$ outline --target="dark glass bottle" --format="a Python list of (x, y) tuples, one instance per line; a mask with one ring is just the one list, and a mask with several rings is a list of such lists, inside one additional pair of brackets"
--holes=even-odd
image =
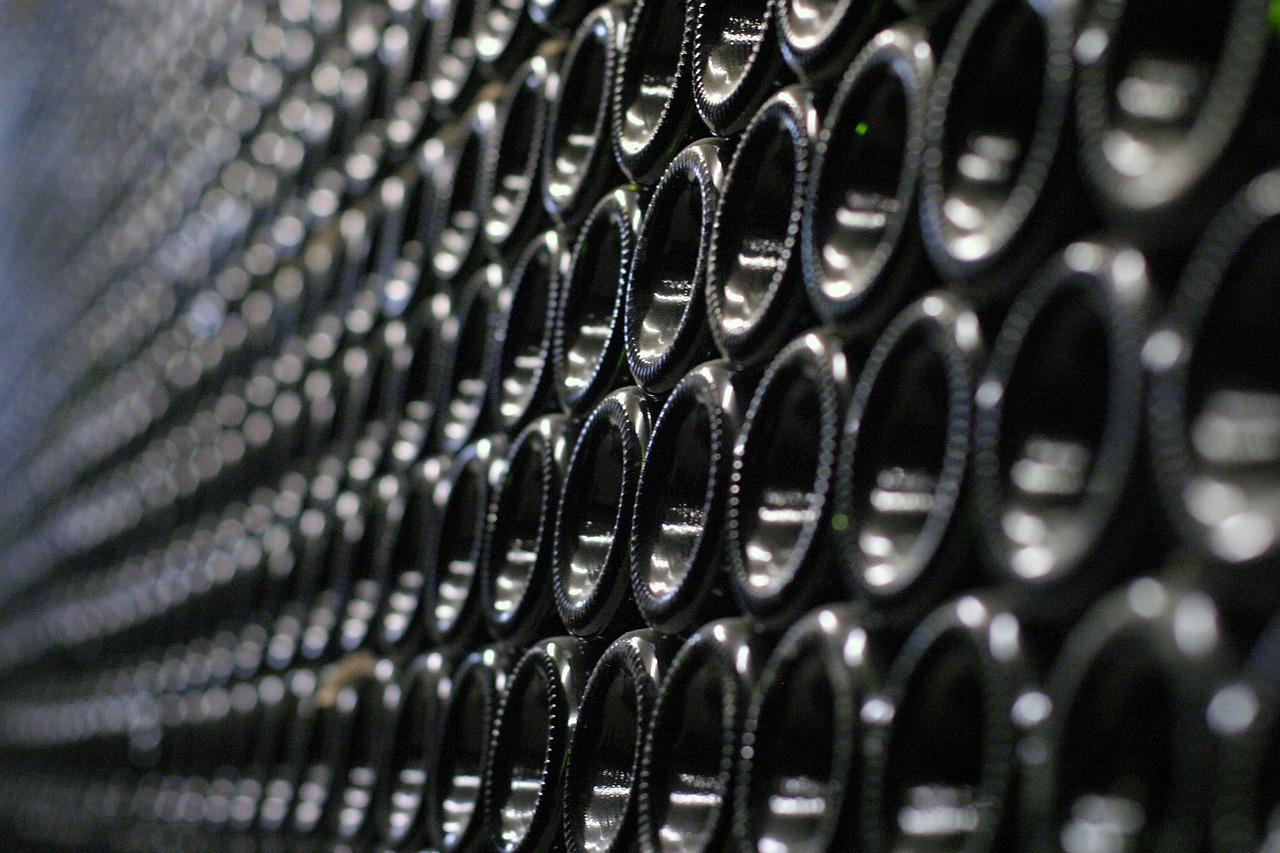
[(756, 390), (735, 444), (725, 523), (729, 565), (733, 573), (737, 600), (746, 613), (771, 625), (785, 625), (818, 602), (837, 597), (839, 585), (834, 564), (832, 527), (833, 481), (843, 423), (853, 387), (856, 364), (851, 364), (842, 341), (825, 332), (815, 330), (795, 339), (770, 364)]
[(572, 228), (607, 188), (620, 183), (620, 172), (610, 146), (610, 116), (614, 79), (626, 32), (626, 5), (618, 0), (597, 7), (579, 25), (561, 63), (559, 97), (552, 101), (548, 118), (542, 173), (542, 191), (546, 209), (559, 221)]
[(424, 76), (428, 83), (434, 121), (446, 123), (465, 109), (482, 78), (476, 71), (476, 58), (475, 45), (472, 35), (486, 5), (486, 0), (427, 0), (437, 11), (428, 46), (424, 71)]
[(1277, 32), (1274, 15), (1266, 1), (1163, 5), (1123, 0), (1088, 3), (1079, 22), (1074, 54), (1077, 64), (1076, 115), (1080, 131), (1082, 162), (1092, 193), (1110, 220), (1141, 247), (1155, 251), (1191, 241), (1215, 209), (1258, 170), (1271, 165), (1270, 146), (1280, 128), (1280, 116), (1274, 96), (1278, 73)]
[(872, 38), (875, 33), (906, 13), (914, 0), (872, 0), (865, 2), (850, 0), (777, 0), (771, 4), (782, 54), (794, 71), (813, 86), (842, 75), (852, 59)]
[(939, 66), (924, 131), (925, 146), (921, 186), (921, 215), (925, 244), (935, 268), (948, 283), (962, 287), (975, 305), (998, 313), (1035, 267), (1089, 221), (1080, 202), (1077, 172), (1064, 143), (1068, 138), (1074, 3), (1064, 0), (1041, 4), (1023, 0), (975, 0), (963, 12)]
[(554, 303), (551, 355), (557, 397), (565, 411), (581, 413), (592, 408), (621, 381), (630, 380), (624, 359), (623, 326), (627, 274), (630, 270), (642, 214), (640, 194), (626, 186), (608, 193), (596, 204), (581, 226)]
[(978, 849), (996, 851), (1024, 849), (1019, 831), (1020, 780), (1016, 770), (1016, 751), (1026, 726), (1034, 723), (1026, 711), (1044, 707), (1044, 697), (1031, 682), (1034, 674), (1019, 619), (992, 598), (967, 595), (932, 612), (911, 633), (889, 670), (883, 690), (864, 704), (863, 720), (867, 724), (863, 848), (868, 853)]
[(436, 491), (447, 476), (454, 457), (445, 455), (428, 457), (411, 466), (406, 475), (404, 508), (398, 536), (393, 552), (393, 569), (397, 575), (384, 601), (379, 619), (379, 638), (382, 649), (403, 648), (420, 639), (419, 621), (415, 621), (428, 574), (429, 553), (424, 546), (428, 540), (435, 537), (439, 521), (435, 501)]
[(438, 741), (443, 709), (449, 703), (452, 693), (451, 669), (448, 658), (437, 650), (421, 654), (407, 665), (399, 688), (402, 710), (388, 746), (388, 756), (384, 771), (386, 779), (379, 796), (371, 806), (380, 842), (393, 850), (412, 843), (413, 833), (420, 830), (427, 783), (435, 755), (441, 747)]
[(980, 540), (987, 561), (999, 577), (1019, 585), (1019, 608), (1028, 619), (1071, 619), (1120, 575), (1155, 568), (1166, 536), (1155, 508), (1142, 442), (1144, 386), (1140, 353), (1152, 295), (1146, 260), (1137, 250), (1118, 244), (1077, 242), (1053, 258), (1012, 305), (977, 390), (972, 482)]
[(500, 292), (490, 333), (492, 340), (489, 366), (489, 404), (498, 427), (509, 433), (515, 432), (532, 417), (553, 409), (552, 370), (549, 364), (556, 294), (564, 277), (568, 253), (561, 231), (551, 229), (530, 242), (516, 262), (508, 278), (508, 285)]
[(566, 473), (556, 523), (553, 581), (557, 607), (564, 624), (574, 633), (585, 636), (627, 627), (627, 616), (635, 611), (629, 596), (628, 548), (635, 493), (650, 432), (649, 405), (638, 387), (614, 391), (592, 410), (578, 431)]
[(490, 202), (482, 196), (481, 174), (485, 155), (493, 136), (500, 131), (496, 125), (496, 100), (501, 92), (501, 87), (494, 83), (477, 93), (476, 100), (455, 126), (443, 131), (441, 138), (446, 148), (445, 163), (433, 174), (436, 222), (431, 228), (432, 241), (428, 248), (432, 275), (438, 285), (447, 288), (455, 282), (462, 282), (475, 264), (482, 263), (487, 248), (481, 230), (481, 219)]
[(551, 578), (556, 516), (573, 437), (567, 419), (557, 414), (532, 421), (510, 444), (502, 477), (495, 484), (487, 521), (486, 544), (481, 572), (484, 618), (491, 633), (500, 638), (519, 644), (564, 631), (556, 611)]
[(492, 849), (505, 853), (538, 853), (563, 846), (561, 808), (565, 756), (576, 725), (581, 696), (594, 658), (599, 652), (588, 642), (571, 636), (546, 639), (527, 650), (510, 672), (492, 738), (484, 780), (484, 814)]
[(697, 4), (692, 2), (654, 2), (650, 0), (633, 0), (612, 95), (612, 140), (614, 152), (624, 172), (634, 181), (647, 184), (657, 178), (698, 121), (694, 108), (692, 86), (693, 47)]
[(563, 819), (565, 849), (571, 853), (634, 849), (636, 828), (635, 793), (639, 783), (641, 758), (657, 692), (674, 648), (672, 643), (649, 631), (637, 631), (623, 635), (603, 652), (584, 689), (564, 768)]
[(655, 420), (636, 490), (635, 509), (631, 526), (630, 561), (632, 592), (642, 615), (648, 624), (665, 634), (681, 634), (734, 608), (722, 559), (724, 548), (724, 517), (734, 447), (743, 418), (742, 377), (733, 377), (724, 361), (702, 364), (686, 375), (670, 393)]
[(394, 574), (396, 551), (401, 542), (400, 529), (403, 524), (409, 489), (409, 477), (399, 473), (381, 475), (371, 484), (363, 505), (364, 521), (360, 541), (352, 557), (352, 582), (339, 629), (339, 643), (345, 651), (351, 652), (365, 646), (371, 630), (377, 630), (375, 623), (383, 600), (395, 578)]
[(649, 392), (664, 393), (701, 360), (713, 354), (706, 314), (706, 267), (715, 215), (724, 179), (727, 151), (725, 143), (703, 139), (680, 152), (666, 169), (653, 192), (636, 240), (635, 256), (627, 278), (624, 315), (626, 362), (637, 382)]
[(398, 731), (404, 708), (401, 671), (391, 659), (382, 658), (370, 661), (368, 674), (358, 687), (358, 695), (352, 697), (356, 707), (345, 758), (345, 770), (334, 780), (335, 790), (325, 821), (327, 834), (348, 848), (370, 842), (379, 833), (372, 804), (381, 801), (391, 782), (387, 771), (392, 743), (388, 733)]
[(489, 780), (491, 754), (496, 745), (495, 735), (500, 709), (513, 678), (509, 653), (501, 647), (486, 647), (467, 655), (455, 670), (451, 682), (451, 696), (441, 714), (436, 754), (427, 779), (428, 798), (426, 803), (427, 837), (441, 852), (485, 849), (489, 837), (484, 787)]
[(1232, 669), (1215, 606), (1203, 593), (1184, 590), (1144, 577), (1104, 598), (1072, 629), (1053, 666), (1044, 695), (1020, 702), (1014, 711), (1028, 723), (1045, 718), (1018, 750), (1026, 780), (1023, 795), (1029, 827), (1024, 841), (1033, 848), (1077, 849), (1098, 839), (1113, 849), (1159, 850), (1171, 853), (1206, 849), (1219, 754), (1207, 710)]
[(741, 747), (747, 710), (760, 667), (761, 642), (741, 619), (727, 619), (708, 623), (694, 632), (677, 653), (658, 691), (651, 716), (636, 794), (639, 846), (643, 852), (682, 851), (689, 853), (738, 848), (732, 841), (735, 791), (738, 775), (737, 757)]
[(707, 263), (707, 310), (715, 342), (725, 356), (739, 363), (757, 364), (770, 358), (794, 332), (806, 325), (810, 310), (805, 294), (797, 248), (807, 179), (819, 126), (818, 112), (808, 91), (795, 85), (779, 91), (763, 105), (747, 125), (730, 164), (720, 198)]
[(863, 718), (876, 709), (862, 706), (879, 684), (871, 641), (854, 608), (824, 607), (803, 617), (788, 630), (765, 664), (748, 711), (740, 754), (735, 817), (742, 850), (795, 849), (834, 851), (858, 849), (859, 810), (861, 789)]
[(501, 79), (507, 79), (515, 67), (525, 60), (535, 45), (539, 32), (539, 26), (528, 14), (526, 0), (486, 0), (483, 14), (477, 21), (472, 37), (477, 60), (492, 76)]
[(501, 130), (493, 135), (485, 157), (481, 196), (487, 200), (481, 226), (486, 239), (504, 257), (514, 257), (545, 222), (546, 215), (541, 198), (544, 141), (551, 103), (559, 97), (559, 69), (567, 43), (560, 39), (548, 39), (512, 75), (497, 106), (496, 127)]
[(409, 322), (410, 327), (419, 330), (413, 337), (414, 342), (410, 359), (405, 371), (402, 397), (401, 422), (414, 423), (424, 436), (430, 434), (436, 415), (434, 392), (441, 382), (440, 371), (444, 357), (441, 337), (443, 329), (453, 315), (453, 301), (447, 294), (437, 293), (425, 300), (414, 310)]
[(1141, 353), (1152, 378), (1148, 409), (1152, 456), (1164, 506), (1175, 523), (1180, 540), (1217, 565), (1209, 581), (1222, 607), (1251, 620), (1267, 620), (1279, 605), (1273, 580), (1279, 551), (1276, 473), (1280, 466), (1280, 378), (1270, 343), (1276, 335), (1276, 281), (1269, 261), (1280, 238), (1280, 174), (1269, 173), (1258, 178), (1215, 219), (1186, 268), (1166, 319), (1148, 338)]
[(783, 64), (771, 2), (767, 0), (697, 0), (693, 14), (694, 39), (693, 46), (692, 83), (695, 106), (702, 119), (717, 136), (726, 137), (741, 131), (757, 108), (778, 86)]
[(1250, 653), (1238, 678), (1219, 690), (1210, 702), (1208, 709), (1209, 726), (1220, 740), (1223, 754), (1222, 774), (1215, 802), (1212, 835), (1212, 850), (1216, 853), (1264, 850), (1280, 841), (1280, 727), (1280, 639), (1280, 623), (1274, 618)]
[(818, 137), (803, 218), (801, 244), (805, 281), (815, 309), (827, 321), (853, 322), (867, 329), (886, 323), (911, 295), (927, 286), (928, 276), (916, 214), (925, 117), (934, 74), (934, 58), (922, 30), (905, 25), (881, 32), (868, 43), (842, 77)]
[(500, 434), (475, 441), (458, 453), (444, 478), (437, 485), (433, 496), (432, 523), (428, 525), (422, 550), (427, 566), (418, 615), (430, 637), (437, 642), (444, 643), (470, 636), (479, 623), (481, 603), (477, 579), (492, 489), (505, 470), (506, 441)]
[(439, 375), (442, 379), (436, 389), (432, 434), (427, 446), (444, 454), (459, 451), (483, 425), (487, 418), (490, 350), (493, 346), (491, 331), (504, 281), (504, 273), (499, 265), (490, 263), (474, 274), (460, 298), (454, 311), (441, 325), (439, 335), (440, 348)]
[(830, 523), (840, 547), (835, 549), (852, 585), (878, 612), (911, 625), (955, 587), (975, 582), (967, 471), (973, 428), (973, 391), (978, 367), (985, 355), (978, 318), (962, 301), (944, 293), (930, 293), (899, 314), (873, 347), (854, 389), (844, 428), (836, 477), (836, 508)]

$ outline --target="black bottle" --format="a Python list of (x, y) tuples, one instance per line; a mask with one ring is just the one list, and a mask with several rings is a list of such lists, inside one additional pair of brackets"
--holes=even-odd
[(1280, 126), (1275, 93), (1278, 58), (1275, 23), (1267, 3), (1254, 0), (1208, 4), (1189, 3), (1165, 10), (1127, 0), (1088, 3), (1078, 27), (1074, 54), (1077, 64), (1076, 114), (1080, 132), (1082, 162), (1092, 193), (1107, 216), (1129, 238), (1149, 250), (1171, 248), (1195, 238), (1214, 210), (1258, 170), (1272, 164), (1268, 153)]
[(733, 609), (728, 576), (721, 559), (724, 551), (724, 517), (734, 447), (743, 418), (743, 377), (733, 377), (724, 361), (704, 363), (687, 374), (671, 391), (654, 423), (637, 485), (630, 546), (630, 572), (633, 596), (647, 624), (666, 634), (680, 634)]
[(771, 7), (783, 56), (795, 72), (813, 86), (840, 76), (853, 58), (871, 39), (876, 32), (907, 12), (914, 0), (873, 0), (861, 3), (848, 0), (773, 0)]
[[(476, 72), (477, 61), (473, 33), (487, 6), (486, 0), (443, 0), (439, 2), (428, 44), (424, 72), (429, 88), (432, 115), (435, 122), (446, 123), (465, 109), (481, 80), (481, 75)], [(437, 6), (435, 0), (428, 0), (433, 6)]]
[(352, 723), (343, 774), (334, 780), (335, 794), (325, 819), (327, 834), (344, 844), (354, 846), (376, 839), (379, 830), (373, 805), (382, 801), (392, 781), (387, 773), (392, 743), (389, 733), (399, 730), (404, 709), (401, 671), (391, 659), (381, 658), (370, 662), (368, 675), (358, 687), (359, 695), (352, 697), (356, 705), (356, 715)]
[(864, 704), (863, 722), (867, 724), (862, 849), (869, 853), (975, 849), (997, 851), (1025, 849), (1018, 822), (1020, 789), (1016, 753), (1025, 726), (1036, 721), (1024, 719), (1028, 711), (1044, 708), (1044, 695), (1033, 685), (1034, 670), (1018, 618), (990, 597), (966, 595), (935, 610), (912, 631), (888, 672), (883, 689)]
[(424, 300), (413, 312), (409, 325), (418, 329), (408, 366), (405, 370), (402, 398), (401, 421), (415, 424), (425, 437), (430, 434), (436, 415), (434, 394), (441, 381), (440, 371), (444, 360), (442, 331), (453, 315), (453, 300), (446, 293), (437, 293)]
[(920, 202), (925, 244), (935, 268), (947, 283), (965, 287), (966, 296), (978, 307), (998, 314), (1029, 273), (1087, 221), (1081, 206), (1077, 172), (1064, 143), (1068, 138), (1074, 4), (1065, 0), (1037, 4), (1023, 0), (975, 0), (963, 12), (939, 66), (924, 130), (925, 143)]
[(501, 647), (486, 647), (467, 655), (454, 671), (447, 706), (441, 713), (436, 754), (428, 772), (425, 812), (427, 839), (441, 851), (470, 851), (488, 849), (490, 834), (485, 824), (489, 806), (484, 803), (484, 789), (489, 777), (488, 767), (495, 744), (495, 725), (511, 679), (509, 653)]
[(626, 6), (620, 0), (599, 6), (580, 23), (565, 54), (560, 71), (559, 97), (552, 101), (548, 121), (542, 171), (542, 191), (546, 209), (559, 221), (572, 228), (607, 188), (620, 183), (619, 169), (610, 145), (612, 90), (626, 31)]
[(1029, 619), (1066, 622), (1121, 576), (1155, 568), (1166, 538), (1149, 482), (1143, 444), (1144, 383), (1141, 354), (1152, 289), (1144, 256), (1128, 246), (1098, 242), (1076, 242), (1054, 257), (1016, 300), (1000, 332), (976, 394), (976, 417), (972, 474), (974, 505), (984, 557), (999, 579), (1016, 583), (1019, 610)]
[(1026, 844), (1036, 849), (1072, 849), (1097, 837), (1112, 848), (1176, 852), (1206, 849), (1217, 775), (1218, 745), (1210, 726), (1209, 706), (1233, 669), (1212, 601), (1203, 593), (1184, 590), (1144, 577), (1103, 599), (1071, 631), (1052, 668), (1044, 696), (1023, 702), (1014, 710), (1028, 724), (1046, 718), (1018, 750), (1025, 781), (1023, 797), (1027, 822)]
[(695, 105), (704, 122), (719, 137), (729, 136), (743, 129), (756, 109), (778, 87), (783, 64), (771, 2), (763, 0), (697, 0), (693, 12), (694, 41), (693, 46), (692, 85)]
[(377, 631), (376, 621), (384, 598), (395, 579), (397, 549), (401, 544), (400, 529), (403, 523), (409, 494), (409, 477), (400, 473), (389, 473), (377, 478), (371, 485), (365, 498), (363, 531), (358, 545), (352, 557), (352, 582), (339, 629), (339, 644), (348, 653), (365, 646), (371, 630)]
[(491, 634), (519, 645), (563, 631), (556, 609), (551, 578), (556, 516), (573, 436), (566, 417), (554, 414), (532, 421), (510, 444), (502, 477), (495, 482), (487, 521), (486, 544), (481, 571), (481, 587), (484, 618)]
[(660, 638), (651, 631), (637, 631), (623, 635), (603, 652), (584, 688), (564, 768), (563, 821), (565, 849), (570, 853), (634, 849), (636, 832), (635, 793), (640, 781), (640, 765), (656, 695), (674, 649), (672, 641)]
[(565, 625), (575, 634), (586, 636), (625, 627), (635, 608), (629, 597), (628, 547), (635, 493), (650, 432), (649, 405), (638, 387), (614, 391), (592, 410), (579, 429), (567, 469), (556, 521), (553, 581), (557, 608)]
[(805, 326), (811, 311), (805, 296), (797, 248), (806, 183), (820, 120), (809, 91), (795, 85), (779, 91), (761, 107), (744, 130), (729, 167), (718, 206), (707, 265), (707, 310), (715, 342), (724, 355), (738, 363), (757, 364), (771, 357), (794, 332)]
[(481, 196), (487, 200), (481, 226), (486, 239), (503, 257), (514, 257), (545, 223), (546, 215), (541, 196), (544, 142), (551, 103), (559, 97), (559, 68), (566, 44), (562, 39), (547, 39), (512, 75), (498, 103), (495, 124), (499, 131), (493, 134), (484, 161)]
[(1275, 474), (1280, 457), (1280, 386), (1269, 341), (1274, 340), (1276, 288), (1269, 268), (1280, 222), (1280, 174), (1269, 173), (1258, 178), (1217, 216), (1185, 270), (1166, 320), (1147, 338), (1142, 357), (1150, 373), (1149, 416), (1152, 456), (1164, 506), (1175, 523), (1180, 540), (1215, 564), (1209, 581), (1223, 608), (1261, 625), (1278, 609), (1273, 576), (1278, 555)]
[(481, 604), (477, 576), (484, 543), (488, 509), (492, 490), (505, 468), (506, 441), (500, 434), (480, 439), (458, 453), (444, 478), (437, 484), (433, 498), (432, 523), (428, 526), (422, 551), (427, 569), (417, 617), (423, 624), (429, 637), (440, 644), (469, 637), (479, 624)]
[(491, 331), (504, 281), (504, 273), (498, 264), (488, 264), (475, 273), (458, 301), (455, 311), (442, 322), (439, 333), (440, 358), (438, 362), (440, 381), (436, 389), (432, 433), (428, 447), (443, 453), (453, 453), (461, 449), (485, 423), (488, 417), (489, 364), (493, 345)]
[(830, 522), (840, 546), (836, 551), (853, 588), (886, 618), (912, 624), (956, 587), (971, 585), (976, 579), (966, 475), (973, 430), (973, 392), (976, 374), (985, 354), (977, 316), (960, 300), (941, 292), (926, 295), (898, 315), (872, 349), (854, 388), (844, 428), (836, 477), (835, 511)]
[(803, 217), (801, 244), (805, 280), (813, 306), (824, 320), (851, 322), (868, 329), (882, 325), (928, 282), (916, 204), (926, 111), (934, 74), (934, 57), (922, 30), (905, 25), (880, 32), (866, 45), (842, 77), (818, 137)]
[(1242, 853), (1264, 849), (1280, 840), (1280, 802), (1275, 781), (1280, 770), (1280, 671), (1277, 644), (1280, 640), (1280, 624), (1274, 618), (1250, 653), (1238, 678), (1216, 692), (1208, 707), (1209, 724), (1220, 741), (1223, 755), (1222, 774), (1215, 802), (1212, 835), (1212, 850), (1216, 853)]
[(551, 354), (557, 396), (563, 409), (580, 414), (592, 408), (611, 390), (630, 379), (624, 359), (624, 311), (627, 275), (630, 270), (642, 214), (640, 194), (628, 186), (607, 193), (592, 209), (580, 229), (555, 299)]
[(452, 455), (426, 457), (412, 466), (407, 473), (405, 503), (398, 538), (393, 551), (394, 569), (398, 574), (383, 603), (379, 621), (379, 638), (382, 649), (403, 648), (421, 639), (420, 601), (431, 569), (432, 552), (425, 548), (426, 543), (438, 536), (439, 519), (435, 501), (436, 493), (446, 479), (453, 460)]
[(842, 341), (824, 331), (806, 333), (784, 348), (768, 366), (752, 400), (735, 444), (725, 523), (729, 566), (733, 572), (735, 595), (745, 613), (770, 625), (786, 625), (818, 602), (837, 598), (839, 588), (833, 550), (834, 474), (842, 428), (855, 377), (856, 363), (852, 364)]
[(407, 665), (399, 688), (402, 710), (395, 728), (391, 734), (380, 795), (370, 806), (380, 842), (390, 849), (399, 849), (404, 842), (412, 843), (413, 833), (421, 831), (426, 785), (432, 771), (433, 760), (440, 747), (438, 741), (443, 709), (449, 703), (452, 693), (451, 667), (448, 658), (437, 650), (421, 654)]
[(666, 169), (653, 192), (636, 240), (635, 256), (627, 278), (624, 316), (626, 361), (637, 382), (649, 392), (665, 393), (693, 366), (714, 353), (706, 316), (706, 267), (715, 215), (723, 183), (728, 147), (717, 140), (701, 140), (682, 150)]
[(633, 0), (612, 95), (612, 140), (614, 152), (624, 172), (634, 181), (647, 184), (657, 178), (695, 125), (700, 123), (695, 113), (692, 88), (693, 43), (697, 4), (692, 2), (654, 2), (650, 0)]
[(565, 274), (569, 251), (559, 230), (548, 230), (528, 244), (513, 267), (506, 287), (500, 292), (490, 333), (492, 340), (489, 365), (489, 403), (496, 425), (512, 434), (533, 417), (553, 410), (552, 370), (549, 364), (557, 294)]
[(477, 93), (476, 100), (455, 126), (443, 131), (441, 138), (446, 148), (445, 163), (433, 173), (436, 223), (429, 229), (433, 239), (427, 248), (432, 276), (439, 287), (449, 288), (454, 282), (463, 282), (475, 264), (482, 262), (487, 249), (481, 230), (481, 218), (488, 205), (488, 199), (482, 196), (483, 183), (480, 179), (485, 155), (491, 139), (498, 131), (496, 124), (496, 100), (502, 90), (494, 83)]
[(515, 67), (526, 59), (534, 46), (539, 34), (539, 26), (528, 16), (526, 0), (486, 0), (483, 14), (477, 21), (472, 37), (477, 60), (494, 78), (507, 79)]
[(879, 683), (872, 643), (855, 610), (849, 607), (823, 607), (804, 616), (787, 631), (765, 664), (748, 711), (739, 759), (740, 780), (734, 807), (740, 850), (795, 849), (834, 851), (858, 849), (858, 818), (861, 790), (864, 701), (870, 699)]
[(708, 623), (694, 632), (677, 653), (663, 680), (654, 703), (636, 794), (639, 846), (644, 853), (677, 850), (692, 852), (732, 849), (733, 815), (739, 756), (750, 697), (759, 672), (762, 641), (753, 636), (742, 619), (727, 619)]
[(525, 652), (511, 670), (495, 724), (484, 779), (484, 814), (491, 849), (505, 853), (542, 853), (563, 847), (561, 810), (565, 755), (576, 725), (581, 695), (597, 650), (589, 642), (573, 637), (558, 637), (542, 641)]

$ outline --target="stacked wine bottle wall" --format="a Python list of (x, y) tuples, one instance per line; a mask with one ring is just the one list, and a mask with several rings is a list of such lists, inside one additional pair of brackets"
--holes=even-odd
[(178, 110), (199, 109), (184, 149), (100, 226), (99, 297), (66, 340), (80, 353), (74, 390), (23, 464), (30, 518), (0, 551), (0, 826), (12, 849), (99, 851), (847, 851), (1259, 851), (1280, 845), (1280, 600), (1280, 175), (1280, 28), (1267, 0), (613, 0), (593, 9), (578, 0), (221, 0), (156, 5), (157, 32), (192, 32), (166, 66), (191, 71)]

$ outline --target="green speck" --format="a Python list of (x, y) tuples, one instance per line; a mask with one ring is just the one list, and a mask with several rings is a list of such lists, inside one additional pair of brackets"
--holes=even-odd
[[(868, 131), (868, 124), (865, 122), (860, 122), (855, 126), (855, 131), (858, 136), (865, 136)], [(1272, 5), (1272, 19), (1273, 23), (1276, 21), (1277, 7), (1280, 7), (1280, 0), (1273, 0)]]
[(1271, 0), (1269, 7), (1269, 22), (1272, 29), (1276, 30), (1280, 30), (1280, 0)]
[[(837, 513), (833, 516), (831, 524), (833, 529), (838, 532), (846, 530), (848, 527), (848, 519), (846, 515)], [(860, 127), (864, 127), (866, 125), (860, 125)]]

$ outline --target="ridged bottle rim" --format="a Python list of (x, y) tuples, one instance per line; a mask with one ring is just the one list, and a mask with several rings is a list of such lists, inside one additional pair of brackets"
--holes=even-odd
[(751, 45), (742, 59), (742, 67), (733, 69), (736, 79), (731, 81), (724, 91), (713, 91), (706, 78), (713, 60), (710, 54), (713, 46), (710, 41), (721, 33), (712, 32), (713, 22), (708, 18), (722, 9), (726, 16), (731, 12), (716, 0), (689, 0), (695, 3), (692, 66), (692, 84), (695, 107), (707, 126), (718, 136), (729, 136), (741, 130), (768, 94), (769, 83), (783, 66), (771, 0), (749, 0), (760, 7)]

